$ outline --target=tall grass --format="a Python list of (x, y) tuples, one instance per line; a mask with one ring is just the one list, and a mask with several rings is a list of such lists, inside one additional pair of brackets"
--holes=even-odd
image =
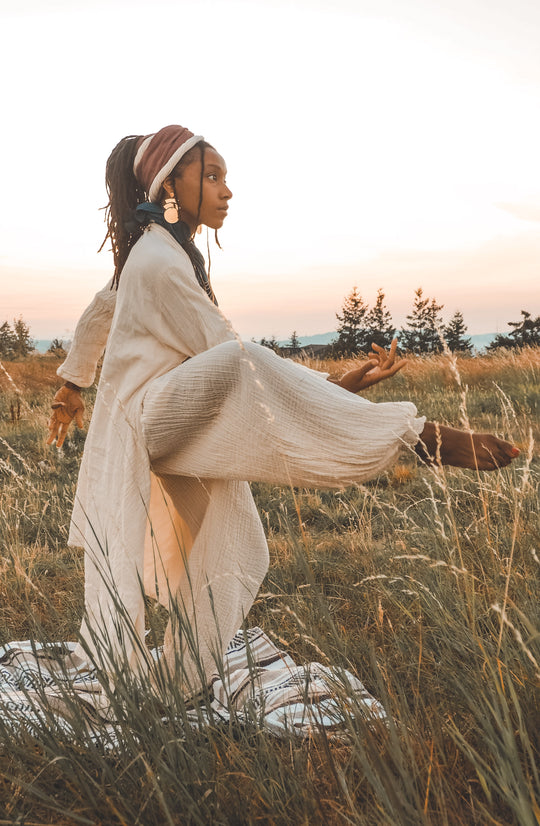
[[(538, 515), (539, 462), (537, 453), (540, 353), (533, 349), (451, 362), (447, 357), (413, 360), (406, 371), (366, 394), (371, 400), (412, 399), (427, 417), (454, 424), (466, 415), (474, 429), (495, 431), (519, 444), (523, 454), (511, 467), (493, 474), (423, 468), (407, 453), (395, 468), (367, 485), (331, 492), (252, 485), (269, 540), (272, 566), (246, 624), (258, 624), (299, 661), (308, 659), (351, 669), (385, 705), (391, 719), (386, 731), (372, 728), (350, 709), (346, 717), (347, 741), (333, 741), (322, 733), (304, 741), (276, 738), (254, 726), (214, 721), (196, 730), (188, 726), (186, 706), (173, 670), (158, 692), (120, 665), (110, 701), (114, 715), (114, 750), (88, 740), (86, 723), (73, 703), (75, 733), (69, 736), (47, 719), (38, 733), (0, 727), (0, 823), (113, 824), (411, 824), (539, 824), (540, 618), (539, 614), (540, 530)], [(43, 445), (54, 363), (34, 359), (7, 366), (16, 388), (0, 376), (0, 642), (29, 637), (51, 641), (75, 638), (82, 612), (82, 561), (78, 552), (66, 547), (67, 527), (84, 433), (73, 432), (62, 453)], [(20, 421), (11, 422), (10, 400), (18, 388), (23, 401)], [(149, 603), (148, 618), (160, 635), (162, 615)], [(348, 364), (311, 364), (336, 374)]]

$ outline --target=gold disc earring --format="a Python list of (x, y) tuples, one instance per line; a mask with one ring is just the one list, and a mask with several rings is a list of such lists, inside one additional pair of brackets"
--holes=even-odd
[(164, 218), (166, 222), (170, 224), (176, 224), (179, 220), (179, 206), (174, 196), (165, 199), (163, 203), (164, 213)]

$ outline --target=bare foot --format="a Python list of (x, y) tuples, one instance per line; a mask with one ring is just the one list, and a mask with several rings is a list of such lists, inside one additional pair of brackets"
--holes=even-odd
[(440, 459), (441, 464), (464, 468), (483, 470), (493, 470), (506, 466), (519, 455), (519, 450), (510, 443), (491, 434), (472, 433), (426, 421), (425, 426), (415, 450), (422, 460), (429, 463), (437, 463)]

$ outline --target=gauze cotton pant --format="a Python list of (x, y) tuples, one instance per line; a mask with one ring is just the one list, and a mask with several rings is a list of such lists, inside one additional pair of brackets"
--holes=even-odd
[(226, 644), (242, 622), (266, 573), (268, 562), (266, 543), (247, 480), (299, 486), (340, 487), (372, 478), (391, 465), (404, 445), (414, 445), (423, 427), (423, 419), (416, 418), (416, 408), (409, 402), (373, 404), (327, 381), (326, 376), (277, 355), (258, 344), (228, 341), (192, 358), (152, 382), (144, 400), (143, 429), (152, 468), (187, 523), (193, 539), (188, 561), (188, 574), (178, 591), (189, 619), (205, 642), (201, 646), (203, 660), (211, 656), (210, 648), (217, 648), (215, 627), (222, 644)]

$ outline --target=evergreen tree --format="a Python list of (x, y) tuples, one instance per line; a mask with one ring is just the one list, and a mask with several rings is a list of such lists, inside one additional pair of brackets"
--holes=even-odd
[(518, 347), (540, 344), (540, 315), (534, 319), (528, 311), (521, 310), (522, 321), (516, 322), (508, 322), (508, 325), (513, 328), (509, 335)]
[(486, 349), (492, 351), (501, 347), (512, 348), (521, 347), (531, 345), (536, 346), (540, 345), (540, 316), (533, 319), (529, 312), (522, 310), (521, 312), (522, 320), (517, 322), (508, 322), (508, 326), (513, 328), (508, 335), (501, 334), (497, 334), (495, 338)]
[(471, 339), (465, 337), (467, 330), (462, 313), (457, 309), (448, 324), (443, 327), (443, 335), (449, 349), (453, 352), (472, 353), (472, 348)]
[(347, 356), (355, 355), (370, 346), (366, 335), (365, 320), (368, 308), (355, 286), (352, 291), (345, 299), (342, 307), (341, 314), (336, 314), (339, 324), (337, 328), (338, 338), (333, 346), (336, 354)]
[(64, 345), (63, 340), (56, 338), (54, 338), (51, 343), (47, 351), (47, 352), (57, 356), (57, 357), (62, 358), (66, 356), (66, 351)]
[(494, 351), (500, 348), (511, 348), (515, 347), (515, 343), (509, 336), (499, 333), (495, 337), (487, 347), (486, 346), (486, 351)]
[(400, 331), (399, 341), (400, 345), (406, 352), (415, 353), (422, 355), (441, 352), (442, 348), (441, 335), (443, 326), (440, 312), (444, 305), (438, 305), (434, 299), (424, 298), (422, 288), (418, 288), (415, 292), (415, 298), (412, 313), (407, 316), (407, 326)]
[(0, 327), (0, 358), (9, 359), (14, 356), (15, 340), (15, 336), (8, 322), (6, 320)]
[(373, 343), (385, 348), (390, 346), (395, 334), (395, 327), (393, 326), (391, 316), (384, 303), (385, 295), (383, 289), (379, 288), (375, 305), (368, 312), (366, 318), (366, 338), (368, 342), (368, 348)]
[(293, 331), (289, 342), (287, 346), (288, 346), (293, 353), (297, 353), (300, 351), (301, 347), (296, 331)]
[(34, 348), (34, 343), (30, 335), (30, 329), (21, 316), (19, 318), (14, 320), (13, 326), (14, 344), (14, 353), (15, 357), (26, 357)]
[(275, 353), (280, 354), (281, 350), (277, 341), (274, 335), (269, 339), (267, 339), (264, 337), (260, 339), (259, 344), (268, 348), (274, 351)]

